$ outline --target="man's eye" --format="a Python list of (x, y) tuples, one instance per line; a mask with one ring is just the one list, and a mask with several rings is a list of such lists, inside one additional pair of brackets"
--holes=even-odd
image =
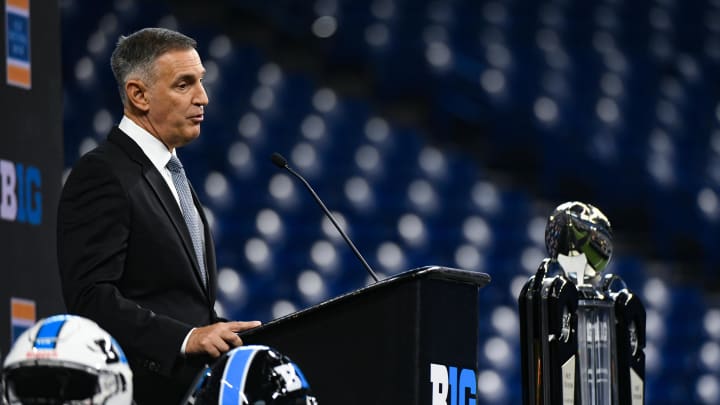
[(178, 83), (178, 88), (182, 90), (186, 89), (188, 87), (187, 83), (180, 83), (179, 85)]

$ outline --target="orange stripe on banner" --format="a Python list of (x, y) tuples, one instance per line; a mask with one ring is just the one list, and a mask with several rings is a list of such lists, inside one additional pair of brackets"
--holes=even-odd
[(36, 311), (35, 304), (26, 302), (12, 300), (12, 318), (17, 319), (23, 319), (30, 320), (34, 321), (36, 316)]
[(9, 6), (13, 6), (21, 9), (25, 9), (29, 10), (29, 0), (6, 0), (6, 4)]
[(28, 69), (15, 66), (11, 65), (7, 65), (7, 78), (8, 82), (13, 83), (30, 86), (31, 82), (30, 72)]

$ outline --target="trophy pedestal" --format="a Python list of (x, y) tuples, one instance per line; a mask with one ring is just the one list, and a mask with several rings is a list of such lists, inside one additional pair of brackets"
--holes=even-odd
[(578, 346), (581, 400), (582, 404), (593, 405), (609, 405), (618, 403), (616, 393), (613, 389), (616, 385), (611, 383), (616, 379), (613, 374), (613, 355), (614, 350), (613, 343), (615, 341), (614, 330), (615, 321), (614, 316), (614, 303), (610, 300), (580, 299), (578, 303)]

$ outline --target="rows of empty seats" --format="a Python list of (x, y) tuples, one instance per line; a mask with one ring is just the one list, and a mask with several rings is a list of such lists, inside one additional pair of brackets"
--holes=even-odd
[[(289, 69), (267, 56), (270, 51), (229, 36), (222, 27), (199, 25), (174, 13), (170, 4), (127, 0), (88, 4), (67, 0), (62, 3), (66, 167), (103, 139), (122, 114), (108, 59), (117, 37), (145, 26), (167, 26), (196, 37), (207, 73), (205, 82), (210, 98), (201, 138), (178, 152), (209, 216), (217, 247), (220, 295), (216, 308), (229, 318), (270, 320), (370, 283), (363, 268), (300, 184), (270, 163), (271, 152), (280, 152), (311, 182), (381, 278), (422, 265), (435, 264), (489, 273), (494, 281), (482, 291), (479, 385), (481, 403), (520, 403), (519, 323), (516, 300), (521, 288), (546, 254), (543, 238), (547, 215), (560, 201), (549, 203), (525, 188), (499, 181), (486, 162), (459, 148), (444, 148), (443, 137), (453, 137), (451, 123), (458, 120), (472, 124), (497, 148), (497, 158), (508, 159), (516, 149), (528, 148), (543, 158), (532, 166), (542, 187), (552, 189), (563, 176), (579, 176), (596, 190), (600, 209), (631, 199), (651, 216), (656, 243), (672, 254), (673, 235), (699, 237), (705, 265), (715, 263), (717, 232), (720, 139), (713, 83), (720, 44), (720, 11), (711, 3), (694, 6), (672, 1), (621, 2), (605, 0), (591, 6), (571, 1), (319, 1), (236, 2), (235, 6), (264, 17), (276, 29), (317, 46), (328, 70), (352, 64), (366, 67), (375, 79), (368, 97), (350, 96), (318, 82), (311, 72)], [(648, 311), (647, 402), (717, 403), (720, 399), (720, 304), (708, 300), (697, 286), (671, 283), (673, 267), (660, 260), (649, 260), (627, 253), (627, 246), (613, 258), (609, 270), (623, 276), (631, 289), (642, 296)], [(432, 105), (430, 126), (399, 123), (376, 108), (375, 102), (420, 97)], [(692, 17), (704, 22), (693, 29), (675, 25)]]

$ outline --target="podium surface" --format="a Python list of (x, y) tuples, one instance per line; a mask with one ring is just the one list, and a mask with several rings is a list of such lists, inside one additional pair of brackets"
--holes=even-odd
[[(292, 359), (302, 370), (320, 404), (432, 404), (433, 390), (445, 390), (449, 404), (451, 395), (467, 398), (476, 396), (476, 387), (461, 386), (461, 374), (467, 380), (466, 370), (477, 370), (479, 308), (478, 293), (491, 280), (487, 274), (435, 266), (429, 266), (409, 271), (278, 319), (240, 335), (245, 344), (259, 344), (271, 346)], [(448, 380), (445, 386), (431, 382), (431, 364), (437, 371), (443, 366)]]

